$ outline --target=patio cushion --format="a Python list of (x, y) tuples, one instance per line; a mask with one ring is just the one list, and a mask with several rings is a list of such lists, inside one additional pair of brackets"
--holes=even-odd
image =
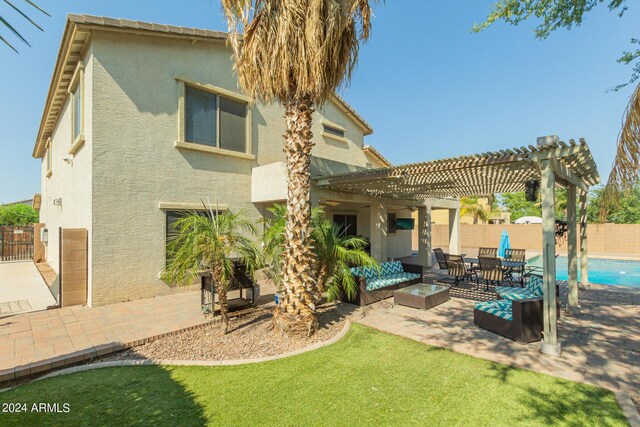
[(525, 288), (500, 287), (496, 287), (496, 293), (502, 298), (506, 300), (520, 300), (532, 298), (538, 297), (537, 296)]
[(529, 279), (525, 285), (525, 288), (535, 296), (539, 297), (543, 296), (543, 279), (537, 276), (533, 275), (528, 278)]
[(379, 272), (376, 268), (368, 266), (364, 267), (361, 267), (362, 274), (365, 278), (367, 281), (379, 278), (380, 276)]
[(480, 302), (475, 304), (475, 309), (481, 311), (485, 312), (510, 321), (513, 319), (512, 308), (512, 302), (508, 300), (493, 300), (495, 301)]
[(366, 290), (370, 291), (401, 283), (419, 278), (421, 275), (414, 273), (403, 272), (401, 273), (397, 273), (382, 277), (371, 280), (367, 280), (366, 285)]
[(353, 276), (360, 276), (362, 275), (361, 271), (359, 267), (352, 267), (354, 268), (350, 268), (350, 271)]

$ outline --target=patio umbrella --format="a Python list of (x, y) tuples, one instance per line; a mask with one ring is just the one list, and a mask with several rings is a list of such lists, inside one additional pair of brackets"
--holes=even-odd
[(500, 257), (504, 257), (507, 249), (510, 249), (510, 243), (509, 236), (505, 228), (502, 233), (498, 250), (498, 256)]

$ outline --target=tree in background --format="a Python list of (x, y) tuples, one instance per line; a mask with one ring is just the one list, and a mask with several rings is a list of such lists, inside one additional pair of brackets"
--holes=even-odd
[(234, 53), (234, 60), (240, 86), (253, 100), (267, 103), (278, 101), (284, 106), (286, 124), (284, 149), (286, 157), (288, 189), (283, 264), (283, 297), (274, 311), (274, 322), (281, 331), (297, 335), (312, 335), (318, 327), (313, 296), (316, 286), (316, 277), (311, 224), (310, 180), (310, 156), (313, 145), (311, 127), (314, 108), (323, 104), (334, 94), (335, 90), (349, 81), (357, 61), (360, 43), (368, 39), (371, 27), (372, 11), (368, 0), (317, 1), (313, 0), (222, 0), (222, 6), (229, 25), (229, 41)]
[(603, 192), (603, 188), (600, 186), (592, 188), (589, 195), (588, 216), (588, 221), (596, 223), (604, 222), (622, 224), (640, 224), (640, 186), (636, 186), (633, 190), (621, 196), (619, 201), (616, 207), (608, 210), (606, 216), (602, 218)]
[[(16, 28), (7, 20), (6, 15), (0, 15), (0, 23), (3, 27), (7, 29), (12, 33), (19, 39), (30, 47), (32, 46), (28, 42)], [(4, 3), (41, 31), (45, 31), (43, 29), (18, 7), (8, 0), (4, 0)], [(30, 0), (23, 0), (27, 3), (42, 13), (50, 17), (50, 15)], [(6, 38), (0, 35), (0, 41), (1, 41), (17, 53), (18, 51)]]
[[(610, 11), (615, 11), (621, 18), (627, 9), (629, 3), (624, 0), (499, 0), (493, 7), (485, 22), (474, 25), (473, 31), (482, 31), (496, 21), (501, 20), (514, 26), (532, 17), (543, 20), (534, 31), (537, 38), (544, 39), (559, 28), (569, 29), (582, 23), (584, 14), (601, 4), (606, 4)], [(601, 215), (606, 217), (611, 210), (616, 208), (622, 197), (631, 194), (639, 182), (640, 156), (640, 84), (633, 92), (625, 112), (623, 125), (618, 138), (615, 160), (606, 185), (600, 196)], [(615, 91), (640, 79), (640, 56), (640, 39), (632, 39), (631, 44), (637, 46), (635, 50), (624, 52), (618, 62), (625, 64), (635, 63), (629, 82), (616, 86)]]
[(469, 216), (473, 218), (473, 223), (476, 224), (481, 220), (486, 223), (491, 217), (491, 212), (485, 209), (485, 206), (478, 202), (478, 197), (461, 197), (460, 200), (461, 205), (460, 208), (460, 216)]
[(500, 204), (507, 208), (511, 214), (511, 220), (512, 222), (524, 216), (541, 216), (541, 208), (539, 203), (527, 201), (524, 192), (515, 192), (511, 193), (504, 193), (500, 195)]
[(25, 226), (39, 222), (39, 213), (30, 206), (22, 204), (13, 204), (15, 205), (0, 206), (0, 225), (13, 226)]

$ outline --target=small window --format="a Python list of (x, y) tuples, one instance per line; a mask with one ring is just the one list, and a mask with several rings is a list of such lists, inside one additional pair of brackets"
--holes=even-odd
[(72, 93), (73, 111), (73, 143), (80, 137), (82, 133), (83, 106), (82, 87), (81, 82)]
[(247, 153), (247, 118), (248, 104), (221, 96), (214, 93), (198, 89), (191, 86), (185, 85), (185, 110), (184, 135), (186, 142), (201, 144), (222, 149), (244, 153)]
[(323, 124), (323, 129), (325, 133), (336, 136), (340, 137), (344, 137), (346, 135), (345, 134), (344, 130), (327, 124)]
[(47, 174), (50, 175), (52, 170), (52, 157), (51, 148), (50, 145), (47, 149), (46, 154), (46, 162)]
[(372, 167), (373, 167), (371, 163), (367, 162), (366, 164), (366, 168), (368, 169), (372, 169)]
[(344, 236), (357, 236), (357, 215), (339, 215), (335, 214), (333, 217), (333, 222), (339, 226)]

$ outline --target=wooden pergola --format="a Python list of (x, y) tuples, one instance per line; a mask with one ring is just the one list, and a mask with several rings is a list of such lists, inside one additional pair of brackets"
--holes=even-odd
[[(531, 180), (539, 181), (542, 206), (542, 224), (544, 296), (544, 335), (541, 352), (560, 355), (560, 343), (557, 336), (555, 241), (555, 187), (559, 185), (568, 188), (567, 221), (569, 304), (569, 311), (575, 313), (579, 311), (578, 287), (578, 244), (577, 209), (579, 209), (580, 235), (581, 283), (588, 284), (587, 241), (587, 193), (590, 186), (597, 184), (600, 180), (596, 165), (586, 142), (582, 139), (577, 143), (571, 139), (567, 145), (556, 136), (539, 137), (536, 145), (419, 163), (320, 177), (315, 182), (321, 188), (335, 192), (367, 195), (383, 199), (414, 200), (418, 202), (436, 198), (457, 197), (523, 191)], [(419, 257), (425, 266), (430, 266), (431, 241), (431, 211), (427, 206), (420, 206), (418, 210), (419, 244)]]

